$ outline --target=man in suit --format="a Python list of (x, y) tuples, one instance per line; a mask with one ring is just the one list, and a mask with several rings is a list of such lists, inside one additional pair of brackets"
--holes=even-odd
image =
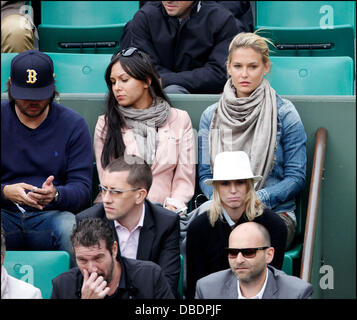
[(274, 254), (274, 248), (270, 246), (270, 238), (269, 233), (264, 226), (255, 222), (247, 222), (237, 226), (231, 233), (229, 239), (229, 247), (227, 249), (229, 263), (231, 268), (211, 274), (201, 279), (197, 282), (195, 298), (200, 299), (283, 299), (304, 299), (311, 298), (313, 287), (308, 283), (296, 277), (287, 275), (283, 272), (278, 270), (273, 267), (267, 265), (272, 261)]
[(118, 244), (114, 239), (114, 234), (110, 226), (104, 219), (98, 218), (88, 218), (79, 222), (74, 229), (71, 238), (73, 249), (78, 267), (75, 267), (61, 274), (52, 280), (53, 287), (51, 299), (172, 299), (174, 298), (169, 285), (160, 267), (153, 262), (136, 260), (122, 257), (118, 253)]
[(85, 210), (76, 216), (77, 222), (88, 217), (100, 217), (108, 221), (114, 231), (116, 240), (119, 244), (118, 252), (121, 256), (134, 259), (153, 261), (161, 267), (166, 277), (174, 295), (176, 296), (180, 271), (179, 226), (179, 215), (150, 202), (146, 197), (152, 184), (152, 174), (150, 166), (141, 158), (133, 155), (125, 155), (114, 160), (104, 169), (101, 186), (99, 186), (103, 202)]

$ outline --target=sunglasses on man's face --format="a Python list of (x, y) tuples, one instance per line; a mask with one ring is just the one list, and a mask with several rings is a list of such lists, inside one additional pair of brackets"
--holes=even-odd
[(268, 246), (263, 246), (265, 247), (251, 248), (240, 248), (242, 249), (234, 248), (225, 248), (225, 250), (227, 253), (229, 258), (236, 258), (240, 252), (243, 256), (245, 258), (253, 258), (255, 257), (258, 250), (264, 250), (270, 247)]

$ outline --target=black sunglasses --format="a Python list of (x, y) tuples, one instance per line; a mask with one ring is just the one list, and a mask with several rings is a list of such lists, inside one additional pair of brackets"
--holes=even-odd
[(230, 258), (236, 258), (239, 253), (241, 252), (244, 258), (253, 258), (255, 257), (258, 250), (264, 250), (270, 247), (268, 246), (263, 246), (265, 247), (251, 248), (244, 248), (240, 249), (236, 248), (225, 248), (225, 250)]
[(147, 62), (145, 58), (139, 49), (134, 47), (128, 47), (130, 48), (123, 49), (116, 53), (114, 53), (111, 59), (113, 60), (114, 58), (118, 56), (129, 57), (136, 53), (140, 56), (144, 63), (148, 63)]
[(134, 47), (130, 47), (119, 51), (117, 54), (118, 55), (124, 56), (125, 57), (129, 57), (134, 54), (134, 53), (139, 51), (140, 50)]

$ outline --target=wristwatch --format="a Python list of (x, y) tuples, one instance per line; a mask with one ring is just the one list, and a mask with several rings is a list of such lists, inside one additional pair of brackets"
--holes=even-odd
[(54, 196), (53, 202), (56, 203), (58, 202), (59, 197), (59, 193), (57, 189), (56, 188), (55, 198)]

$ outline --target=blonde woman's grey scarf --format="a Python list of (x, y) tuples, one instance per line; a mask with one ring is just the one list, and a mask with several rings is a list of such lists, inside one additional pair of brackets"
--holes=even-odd
[(249, 97), (237, 98), (235, 90), (231, 78), (225, 84), (224, 91), (213, 116), (210, 129), (209, 138), (211, 169), (213, 167), (215, 156), (219, 153), (225, 151), (244, 151), (249, 155), (252, 170), (255, 175), (262, 175), (263, 179), (255, 186), (256, 190), (264, 186), (266, 180), (273, 166), (274, 153), (276, 145), (277, 119), (277, 114), (276, 93), (267, 80), (263, 79), (262, 83), (253, 91)]
[(119, 112), (124, 116), (126, 125), (129, 128), (133, 130), (137, 145), (141, 156), (148, 164), (152, 165), (154, 161), (158, 141), (157, 136), (157, 128), (165, 125), (170, 113), (170, 106), (168, 102), (160, 97), (156, 97), (149, 108), (145, 109), (136, 109), (132, 107), (128, 107), (118, 106)]

